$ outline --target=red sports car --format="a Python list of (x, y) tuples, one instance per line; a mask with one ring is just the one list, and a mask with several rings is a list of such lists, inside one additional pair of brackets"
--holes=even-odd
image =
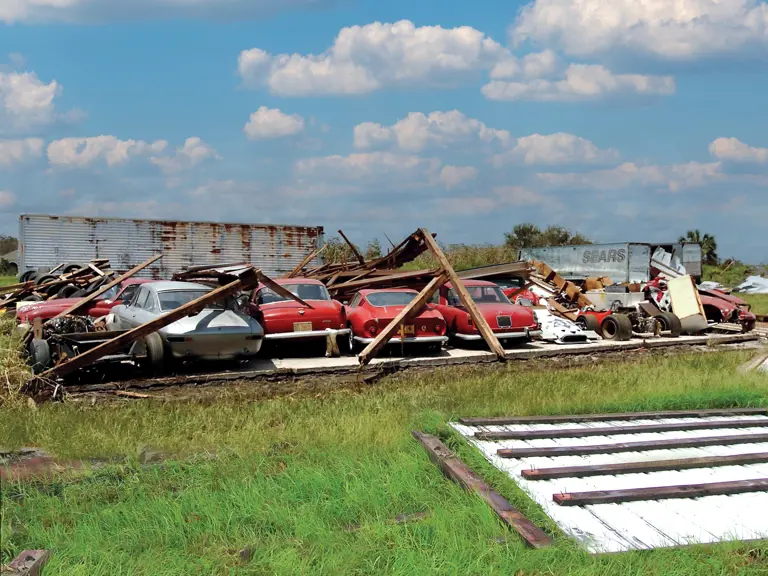
[[(511, 341), (526, 342), (542, 334), (531, 308), (511, 303), (499, 286), (491, 282), (480, 280), (463, 280), (464, 285), (492, 330), (502, 343)], [(447, 323), (449, 335), (456, 339), (467, 341), (480, 341), (482, 337), (474, 324), (470, 315), (461, 303), (456, 292), (450, 283), (443, 285), (433, 301)]]
[[(350, 350), (354, 351), (372, 342), (379, 331), (383, 329), (418, 295), (418, 291), (407, 289), (381, 289), (379, 290), (363, 290), (357, 293), (350, 302), (347, 312), (348, 324), (350, 328)], [(389, 344), (393, 345), (402, 343), (424, 345), (435, 351), (440, 349), (448, 339), (446, 335), (446, 321), (433, 305), (426, 305), (417, 317), (402, 326), (401, 331), (390, 339)]]
[[(280, 295), (261, 284), (252, 291), (248, 307), (248, 313), (260, 322), (265, 332), (264, 340), (321, 339), (327, 337), (329, 330), (335, 330), (340, 335), (346, 336), (349, 332), (345, 307), (340, 302), (332, 300), (324, 284), (318, 280), (299, 278), (275, 279), (274, 281), (313, 307), (309, 309), (298, 302)], [(347, 342), (345, 339), (338, 342)]]
[[(98, 318), (109, 314), (113, 307), (128, 301), (132, 298), (139, 285), (155, 280), (142, 278), (128, 278), (103, 294), (96, 300), (90, 302), (80, 314), (86, 314), (91, 317)], [(78, 302), (82, 298), (62, 298), (25, 305), (17, 310), (16, 317), (18, 323), (32, 323), (37, 317), (44, 321), (56, 316)]]

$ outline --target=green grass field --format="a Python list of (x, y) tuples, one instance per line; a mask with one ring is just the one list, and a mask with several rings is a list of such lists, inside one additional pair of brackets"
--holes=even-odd
[(17, 282), (17, 280), (15, 276), (0, 276), (0, 287), (7, 286), (13, 284)]
[(768, 315), (768, 294), (736, 294), (741, 298), (750, 304), (754, 313), (759, 314)]
[[(557, 532), (548, 520), (513, 484), (447, 430), (446, 422), (463, 415), (570, 413), (597, 411), (768, 405), (766, 376), (736, 374), (735, 367), (749, 357), (748, 351), (669, 356), (640, 354), (630, 363), (607, 362), (568, 368), (562, 363), (537, 364), (511, 363), (505, 366), (457, 368), (389, 377), (375, 385), (316, 396), (306, 395), (253, 402), (247, 387), (221, 387), (214, 402), (209, 395), (197, 401), (144, 401), (90, 405), (53, 404), (31, 409), (6, 407), (0, 414), (0, 445), (14, 447), (36, 445), (65, 458), (111, 458), (115, 462), (98, 471), (28, 484), (5, 484), (2, 493), (2, 561), (25, 548), (47, 548), (55, 551), (47, 573), (95, 575), (128, 574), (397, 574), (638, 575), (765, 574), (768, 570), (768, 544), (747, 543), (590, 557)], [(444, 478), (409, 434), (413, 428), (437, 433), (496, 488), (537, 523), (555, 534), (558, 544), (551, 550), (532, 551), (498, 522), (486, 505)], [(136, 456), (137, 445), (148, 444), (175, 456), (163, 465), (139, 466)], [(428, 512), (425, 520), (400, 526), (391, 522), (398, 514)], [(250, 560), (241, 561), (238, 550), (250, 548)]]

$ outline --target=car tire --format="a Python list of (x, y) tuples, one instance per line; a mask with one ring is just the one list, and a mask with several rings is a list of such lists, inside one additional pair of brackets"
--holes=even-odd
[(347, 349), (348, 353), (352, 355), (357, 356), (362, 349), (361, 345), (354, 337), (354, 333), (351, 325), (348, 324), (349, 332), (346, 344)]
[(576, 319), (576, 323), (584, 330), (590, 330), (599, 333), (600, 331), (600, 323), (597, 317), (591, 314), (582, 314)]
[(146, 349), (145, 368), (150, 374), (154, 376), (162, 375), (165, 371), (166, 366), (164, 345), (161, 337), (156, 331), (142, 338)]
[(37, 375), (43, 373), (52, 366), (52, 363), (50, 347), (47, 340), (34, 338), (30, 343), (28, 349), (30, 358), (30, 362), (33, 374)]
[(84, 289), (87, 296), (97, 291), (101, 287), (111, 280), (107, 277), (101, 277), (94, 280)]
[(22, 284), (23, 283), (31, 281), (34, 281), (37, 275), (37, 271), (35, 270), (28, 270), (24, 272), (19, 276), (19, 280)]
[(611, 314), (604, 319), (601, 325), (601, 335), (605, 340), (622, 341), (626, 341), (631, 339), (632, 335), (632, 323), (628, 316), (621, 314)]
[(23, 299), (22, 301), (27, 302), (40, 302), (44, 300), (43, 297), (40, 296), (36, 294), (31, 294)]
[(69, 284), (61, 288), (57, 293), (58, 298), (70, 298), (79, 291), (79, 287)]
[(61, 271), (62, 274), (68, 274), (81, 269), (83, 266), (79, 265), (81, 264), (70, 263), (63, 267)]
[(38, 287), (39, 286), (46, 283), (58, 280), (58, 276), (48, 274), (36, 276), (35, 283)]
[(663, 312), (654, 318), (659, 322), (661, 331), (671, 331), (670, 337), (679, 337), (682, 332), (682, 325), (680, 319), (675, 314), (668, 312)]

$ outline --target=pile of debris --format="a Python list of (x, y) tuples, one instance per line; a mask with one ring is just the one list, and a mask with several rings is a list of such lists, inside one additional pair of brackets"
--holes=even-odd
[(86, 264), (60, 264), (48, 271), (39, 272), (35, 271), (26, 271), (20, 278), (21, 282), (0, 288), (0, 313), (10, 309), (14, 310), (20, 302), (39, 302), (53, 299), (86, 297), (111, 281), (118, 271), (112, 270), (108, 259), (95, 259)]

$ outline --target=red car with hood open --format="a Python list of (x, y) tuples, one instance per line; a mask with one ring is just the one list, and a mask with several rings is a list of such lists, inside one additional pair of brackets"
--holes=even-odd
[[(489, 281), (477, 280), (464, 280), (463, 283), (475, 303), (497, 338), (502, 342), (526, 342), (541, 335), (540, 328), (531, 309), (520, 305), (511, 303), (499, 286)], [(437, 309), (446, 320), (449, 335), (459, 340), (468, 341), (483, 340), (468, 311), (463, 305), (452, 285), (448, 282), (440, 290), (433, 299)]]
[(307, 307), (296, 301), (278, 294), (262, 284), (252, 291), (248, 304), (248, 313), (260, 322), (265, 332), (264, 340), (306, 340), (327, 338), (329, 331), (336, 331), (338, 335), (346, 337), (349, 332), (345, 307), (339, 302), (331, 298), (324, 284), (318, 280), (301, 278), (283, 278), (274, 281), (311, 306)]
[[(417, 290), (405, 289), (381, 289), (377, 290), (362, 290), (355, 295), (350, 302), (347, 311), (347, 317), (350, 330), (350, 350), (354, 351), (359, 348), (372, 342), (380, 331), (384, 329), (418, 294)], [(439, 350), (448, 339), (446, 335), (446, 322), (434, 305), (427, 304), (420, 312), (418, 316), (402, 326), (398, 334), (392, 337), (387, 344), (423, 345), (433, 350)]]

